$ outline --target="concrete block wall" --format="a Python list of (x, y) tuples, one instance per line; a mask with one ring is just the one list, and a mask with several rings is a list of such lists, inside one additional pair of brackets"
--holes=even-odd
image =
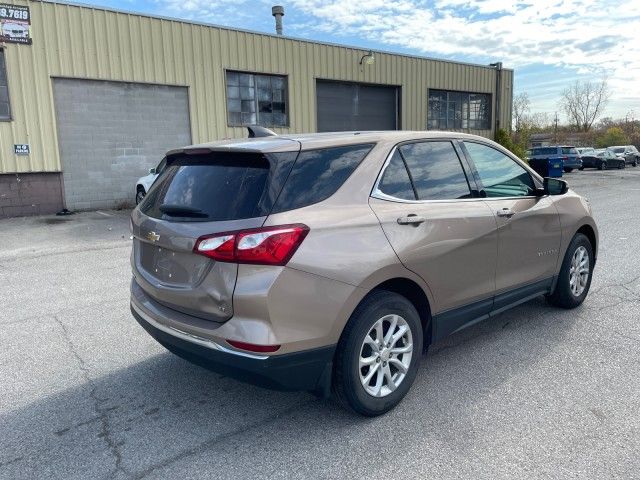
[(31, 215), (51, 214), (60, 211), (63, 207), (61, 173), (21, 173), (19, 174), (8, 174), (0, 175), (0, 218)]
[(64, 195), (66, 207), (72, 210), (82, 210), (119, 207), (133, 205), (135, 197), (135, 182), (161, 161), (167, 150), (191, 144), (187, 87), (180, 87), (90, 80), (53, 78), (59, 144), (64, 180)]

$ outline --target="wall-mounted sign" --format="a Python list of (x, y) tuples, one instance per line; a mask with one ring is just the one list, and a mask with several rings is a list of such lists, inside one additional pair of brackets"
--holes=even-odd
[(30, 7), (0, 4), (0, 42), (5, 42), (27, 44), (31, 44), (32, 40), (30, 36), (30, 26), (31, 20), (29, 8)]
[(30, 153), (30, 145), (28, 144), (14, 144), (14, 151), (16, 155), (29, 155)]

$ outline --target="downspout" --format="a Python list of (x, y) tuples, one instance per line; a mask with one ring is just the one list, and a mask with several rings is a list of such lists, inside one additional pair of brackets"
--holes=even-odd
[(501, 126), (500, 124), (501, 108), (501, 94), (502, 72), (503, 65), (502, 62), (498, 62), (490, 64), (490, 66), (495, 68), (496, 72), (495, 100), (495, 129), (494, 136), (496, 136)]

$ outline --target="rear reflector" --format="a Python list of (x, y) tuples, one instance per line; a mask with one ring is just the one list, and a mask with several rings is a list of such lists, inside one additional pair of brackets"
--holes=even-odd
[(281, 345), (260, 345), (248, 343), (232, 340), (226, 340), (230, 345), (236, 348), (253, 352), (262, 353), (271, 353), (277, 351)]
[(302, 224), (276, 226), (222, 233), (200, 237), (194, 247), (194, 252), (207, 256), (217, 261), (248, 264), (275, 265), (283, 266), (288, 262), (309, 232), (309, 228)]

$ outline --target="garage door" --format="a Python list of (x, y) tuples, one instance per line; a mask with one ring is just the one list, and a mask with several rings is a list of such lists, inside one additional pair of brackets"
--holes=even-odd
[(167, 150), (191, 143), (187, 87), (181, 87), (71, 79), (53, 79), (59, 148), (62, 164), (66, 205), (70, 210), (109, 208), (130, 205), (134, 202), (136, 180), (159, 162)]
[(334, 131), (389, 130), (399, 129), (398, 114), (398, 87), (316, 80), (317, 100), (317, 123), (319, 132)]

